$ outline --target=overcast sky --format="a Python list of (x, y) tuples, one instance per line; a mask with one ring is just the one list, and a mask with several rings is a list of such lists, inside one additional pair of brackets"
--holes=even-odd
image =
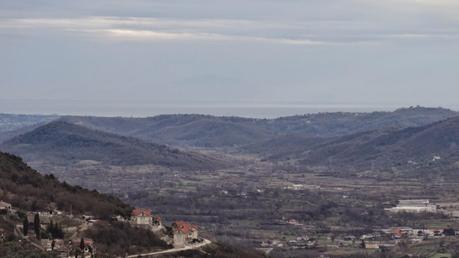
[[(459, 109), (459, 1), (454, 0), (103, 0), (0, 0), (0, 112), (31, 113), (78, 113), (114, 115), (145, 115), (164, 112), (201, 112), (244, 115), (258, 115), (246, 108), (293, 108), (285, 113), (332, 108), (358, 108), (379, 109), (413, 105), (442, 106)], [(217, 111), (228, 107), (238, 108), (239, 111)], [(208, 112), (192, 108), (213, 106)]]

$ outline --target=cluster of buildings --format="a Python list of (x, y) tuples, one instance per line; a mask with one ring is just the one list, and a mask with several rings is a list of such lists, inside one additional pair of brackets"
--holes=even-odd
[(256, 241), (255, 243), (259, 247), (255, 248), (260, 251), (265, 253), (267, 256), (274, 248), (287, 249), (293, 249), (291, 250), (300, 249), (313, 249), (317, 248), (318, 243), (316, 239), (308, 237), (309, 236), (299, 236), (294, 239), (286, 240), (281, 240), (277, 239), (262, 241), (260, 242)]
[[(47, 236), (43, 233), (52, 222), (54, 220), (66, 219), (66, 215), (62, 212), (55, 209), (51, 209), (46, 211), (32, 212), (29, 211), (25, 212), (26, 220), (21, 224), (15, 225), (14, 236), (19, 236), (23, 239), (32, 243), (36, 246), (41, 248), (44, 251), (56, 253), (56, 257), (65, 258), (75, 257), (88, 258), (92, 258), (96, 256), (96, 248), (93, 240), (88, 238), (78, 238), (76, 237), (67, 241), (62, 238), (64, 237), (55, 237)], [(4, 201), (0, 201), (0, 215), (6, 216), (18, 214), (12, 205)], [(37, 237), (34, 231), (35, 225), (35, 218), (37, 215), (39, 219), (40, 237)], [(5, 230), (0, 228), (0, 242), (6, 241), (7, 233)], [(25, 226), (29, 227), (27, 231), (23, 230)]]
[(341, 237), (333, 238), (332, 243), (334, 244), (326, 246), (330, 248), (335, 247), (335, 248), (346, 247), (356, 247), (368, 249), (388, 249), (394, 247), (401, 242), (418, 243), (432, 239), (438, 239), (450, 236), (456, 235), (456, 231), (453, 229), (439, 229), (435, 228), (423, 229), (416, 229), (409, 227), (393, 227), (391, 228), (383, 229), (370, 233), (359, 236), (352, 236), (352, 235)]
[(41, 239), (40, 242), (45, 251), (50, 252), (54, 252), (58, 257), (63, 258), (77, 257), (86, 258), (92, 258), (96, 257), (96, 248), (93, 240), (88, 238), (84, 238), (78, 239), (79, 238), (71, 240), (66, 241), (62, 239)]
[[(198, 235), (199, 231), (197, 226), (183, 221), (177, 221), (172, 224), (170, 228), (171, 242), (175, 248), (182, 248), (188, 245), (191, 245), (202, 241)], [(163, 224), (160, 216), (154, 215), (150, 209), (136, 208), (131, 212), (131, 216), (130, 223), (135, 226), (144, 228), (149, 229), (155, 232), (166, 228)]]
[(363, 247), (370, 249), (375, 249), (390, 248), (395, 246), (402, 241), (412, 243), (419, 243), (431, 239), (438, 239), (446, 237), (455, 235), (456, 231), (453, 229), (437, 229), (433, 228), (427, 229), (416, 229), (409, 227), (395, 227), (393, 228), (383, 229), (380, 231), (372, 234), (368, 234), (367, 237), (360, 237), (363, 242)]
[(439, 239), (456, 235), (456, 231), (451, 228), (444, 229), (436, 228), (429, 228), (419, 229), (408, 227), (394, 227), (390, 228), (376, 230), (373, 232), (360, 235), (354, 235), (350, 234), (346, 235), (335, 235), (331, 234), (324, 238), (324, 235), (320, 236), (314, 236), (318, 238), (304, 236), (293, 239), (285, 240), (270, 240), (259, 242), (253, 242), (258, 246), (258, 250), (268, 253), (277, 248), (286, 250), (323, 248), (332, 249), (351, 248), (381, 250), (389, 250), (395, 247), (401, 243), (406, 243), (415, 244), (434, 239)]
[[(40, 217), (40, 228), (45, 229), (55, 221), (61, 219), (65, 214), (57, 210), (51, 210), (39, 212), (25, 212), (28, 223), (27, 227), (29, 228), (27, 235), (21, 235), (25, 240), (35, 242), (41, 246), (44, 251), (54, 252), (60, 257), (66, 258), (78, 256), (84, 258), (90, 258), (95, 257), (96, 253), (95, 245), (93, 240), (87, 238), (75, 239), (68, 240), (52, 238), (48, 239), (45, 237), (41, 239), (35, 236), (34, 229), (35, 216)], [(199, 237), (199, 233), (198, 226), (184, 221), (176, 221), (169, 227), (164, 226), (161, 217), (153, 214), (150, 209), (139, 208), (135, 208), (131, 213), (130, 219), (119, 218), (119, 220), (128, 222), (135, 227), (139, 227), (150, 230), (156, 233), (164, 232), (166, 236), (163, 240), (165, 240), (176, 248), (181, 248), (205, 241)], [(12, 205), (4, 201), (0, 201), (0, 215), (10, 215), (16, 213)], [(83, 216), (82, 220), (87, 227), (92, 225), (91, 221), (96, 221), (90, 216)], [(16, 225), (15, 233), (20, 235), (24, 233), (24, 223)], [(6, 241), (7, 235), (5, 230), (0, 227), (0, 242)], [(75, 231), (76, 233), (78, 227), (70, 227), (74, 229), (71, 231), (69, 227), (64, 229), (67, 233)], [(69, 233), (75, 236), (76, 234)]]
[(312, 249), (317, 247), (317, 242), (314, 238), (304, 237), (297, 237), (296, 239), (290, 240), (287, 242), (288, 246), (292, 249)]

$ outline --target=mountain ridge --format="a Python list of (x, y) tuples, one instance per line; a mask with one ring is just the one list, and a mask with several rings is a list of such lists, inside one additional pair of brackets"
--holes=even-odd
[(50, 160), (58, 163), (63, 162), (83, 160), (93, 160), (108, 164), (117, 165), (128, 165), (151, 164), (175, 168), (190, 169), (213, 169), (224, 165), (224, 163), (216, 159), (200, 154), (193, 152), (187, 152), (157, 144), (147, 143), (135, 138), (117, 135), (101, 131), (90, 129), (60, 120), (39, 127), (31, 131), (8, 140), (2, 144), (2, 148), (13, 153), (22, 155), (29, 160), (39, 160), (41, 159)]
[(122, 135), (138, 138), (146, 141), (178, 146), (199, 147), (236, 147), (271, 139), (282, 135), (295, 134), (310, 137), (335, 137), (373, 130), (394, 128), (399, 129), (425, 125), (459, 115), (459, 113), (448, 109), (438, 108), (413, 107), (398, 109), (392, 112), (352, 113), (339, 112), (333, 113), (322, 113), (283, 117), (275, 119), (261, 119), (234, 117), (222, 117), (206, 115), (165, 115), (143, 118), (133, 118), (81, 117), (77, 116), (69, 117), (62, 117), (61, 119), (88, 127)]
[(303, 157), (299, 157), (300, 164), (319, 165), (330, 165), (338, 167), (373, 168), (387, 169), (391, 167), (399, 167), (403, 168), (421, 166), (430, 166), (436, 163), (440, 165), (451, 165), (459, 161), (459, 116), (442, 121), (436, 122), (432, 124), (419, 127), (411, 127), (400, 130), (380, 131), (374, 131), (342, 137), (316, 146), (312, 149)]

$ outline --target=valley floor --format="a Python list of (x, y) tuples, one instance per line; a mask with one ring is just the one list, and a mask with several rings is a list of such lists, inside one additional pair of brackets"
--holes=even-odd
[[(179, 171), (150, 166), (131, 166), (127, 167), (105, 166), (91, 162), (81, 163), (72, 167), (56, 167), (36, 163), (40, 170), (51, 172), (61, 179), (71, 183), (117, 195), (135, 206), (152, 208), (155, 212), (171, 220), (186, 220), (199, 225), (207, 238), (268, 251), (272, 257), (312, 257), (316, 255), (344, 257), (354, 254), (363, 255), (379, 255), (380, 247), (384, 247), (391, 253), (411, 253), (425, 257), (438, 252), (457, 252), (459, 240), (454, 236), (439, 235), (430, 237), (381, 235), (382, 230), (404, 228), (432, 230), (459, 229), (459, 220), (452, 215), (459, 211), (459, 182), (437, 178), (431, 181), (416, 177), (390, 180), (364, 173), (355, 174), (344, 177), (295, 168), (287, 165), (261, 161), (251, 156), (231, 156), (238, 164), (235, 168), (216, 171)], [(395, 206), (400, 199), (427, 199), (439, 206), (441, 212), (433, 214), (390, 214), (385, 209)], [(423, 244), (424, 253), (419, 254), (414, 246)], [(363, 241), (363, 235), (374, 235)]]

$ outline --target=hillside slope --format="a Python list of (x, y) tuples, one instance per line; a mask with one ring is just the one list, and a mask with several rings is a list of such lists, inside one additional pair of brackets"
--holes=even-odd
[(399, 129), (410, 127), (422, 126), (456, 116), (458, 113), (447, 109), (414, 107), (401, 109), (391, 112), (353, 113), (324, 113), (285, 117), (274, 119), (254, 119), (234, 117), (221, 117), (202, 115), (164, 115), (147, 118), (126, 118), (118, 117), (114, 118), (102, 117), (62, 117), (63, 120), (82, 125), (86, 127), (138, 138), (146, 141), (174, 145), (201, 147), (228, 147), (241, 146), (263, 142), (285, 135), (298, 135), (302, 137), (335, 137), (373, 130), (394, 128)]
[(0, 114), (0, 133), (9, 132), (22, 128), (45, 123), (49, 122), (58, 118), (58, 116), (54, 115), (27, 115), (7, 114)]
[(224, 165), (221, 161), (193, 152), (186, 152), (170, 148), (162, 145), (147, 143), (137, 139), (94, 130), (62, 121), (55, 121), (40, 127), (30, 132), (15, 137), (7, 141), (2, 145), (2, 149), (22, 156), (26, 159), (31, 161), (44, 160), (58, 164), (65, 164), (72, 163), (84, 160), (92, 160), (106, 164), (117, 165), (134, 165), (151, 164), (173, 168), (192, 169), (214, 169)]
[[(142, 118), (114, 117), (70, 116), (51, 117), (89, 128), (125, 136), (134, 137), (148, 142), (179, 146), (204, 147), (238, 147), (248, 144), (253, 144), (269, 140), (284, 135), (299, 135), (303, 137), (335, 137), (373, 130), (394, 128), (399, 129), (422, 126), (456, 116), (458, 113), (447, 109), (439, 108), (409, 107), (396, 110), (392, 112), (350, 113), (343, 112), (331, 113), (320, 113), (283, 117), (275, 119), (258, 119), (235, 117), (220, 117), (216, 116), (187, 114), (179, 115), (164, 115)], [(0, 130), (10, 128), (9, 133), (0, 136), (0, 142), (18, 135), (15, 131), (20, 129), (24, 132), (32, 130), (34, 125), (43, 120), (43, 116), (26, 116), (4, 115), (5, 119), (0, 119)]]
[(363, 132), (376, 130), (395, 129), (401, 129), (411, 127), (418, 127), (454, 117), (459, 115), (456, 111), (440, 108), (411, 107), (398, 109), (392, 112), (351, 113), (324, 113), (280, 118), (273, 121), (277, 132), (296, 133), (316, 137), (333, 137), (354, 134), (359, 132)]
[(58, 209), (76, 214), (90, 213), (102, 217), (110, 217), (114, 214), (124, 215), (128, 215), (132, 209), (130, 206), (123, 203), (119, 200), (115, 198), (100, 194), (95, 191), (89, 191), (77, 186), (71, 186), (65, 183), (60, 182), (52, 176), (43, 176), (25, 164), (21, 158), (6, 153), (0, 152), (0, 199), (9, 202), (15, 207), (25, 210), (45, 210), (50, 203), (55, 203)]
[(402, 130), (374, 131), (356, 134), (329, 141), (323, 144), (315, 146), (301, 158), (301, 163), (313, 165), (330, 165), (338, 167), (372, 168), (379, 168), (417, 166), (423, 166), (436, 164), (443, 165), (451, 165), (459, 161), (459, 117), (457, 117), (425, 126), (408, 128)]
[(245, 144), (249, 142), (265, 139), (274, 135), (263, 124), (263, 120), (233, 117), (219, 117), (204, 115), (162, 115), (148, 118), (124, 118), (118, 117), (114, 118), (104, 117), (63, 117), (62, 120), (92, 128), (122, 135), (135, 137), (146, 141), (171, 145), (201, 147), (231, 147)]
[[(87, 190), (77, 186), (71, 186), (64, 182), (60, 182), (51, 175), (42, 175), (28, 166), (21, 158), (7, 153), (0, 152), (0, 200), (10, 203), (18, 213), (0, 217), (0, 227), (6, 235), (5, 241), (0, 241), (0, 257), (56, 257), (55, 255), (36, 248), (40, 242), (35, 241), (34, 245), (28, 244), (34, 241), (34, 237), (30, 237), (25, 241), (19, 236), (14, 234), (15, 225), (21, 224), (25, 212), (45, 211), (51, 208), (62, 211), (69, 216), (65, 220), (61, 220), (61, 225), (70, 226), (64, 228), (74, 228), (77, 224), (80, 228), (87, 228), (82, 231), (77, 231), (79, 237), (91, 238), (98, 250), (98, 257), (123, 257), (127, 254), (147, 253), (153, 251), (164, 250), (171, 247), (152, 231), (132, 226), (128, 223), (112, 221), (112, 217), (118, 215), (128, 218), (133, 208), (114, 197)], [(203, 250), (199, 249), (187, 251), (178, 255), (166, 255), (162, 257), (194, 257), (199, 258), (203, 257), (252, 258), (265, 256), (250, 250), (243, 250), (226, 246), (219, 243), (215, 243)], [(83, 214), (98, 217), (98, 221), (88, 228), (86, 222), (80, 219)], [(75, 236), (64, 235), (66, 242)]]

